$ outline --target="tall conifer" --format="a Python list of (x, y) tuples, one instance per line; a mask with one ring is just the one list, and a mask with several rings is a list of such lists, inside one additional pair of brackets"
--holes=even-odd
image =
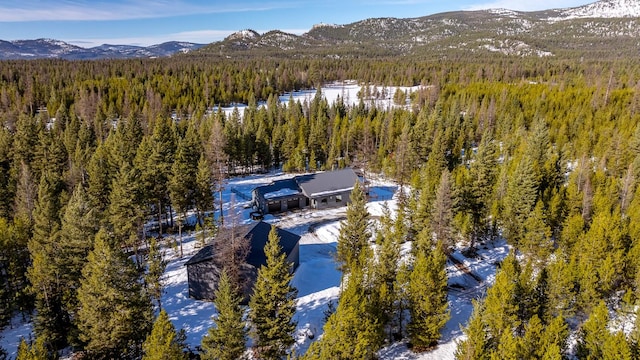
[(201, 359), (206, 360), (231, 360), (242, 359), (246, 348), (246, 344), (247, 332), (243, 318), (243, 312), (240, 305), (241, 299), (236, 288), (232, 284), (228, 275), (223, 270), (218, 283), (218, 287), (215, 293), (214, 303), (218, 314), (214, 318), (215, 327), (210, 327), (206, 336), (202, 339), (202, 350)]
[(267, 244), (264, 249), (266, 257), (266, 266), (262, 266), (258, 271), (258, 275), (250, 301), (250, 318), (254, 329), (253, 335), (258, 356), (263, 359), (281, 359), (295, 340), (293, 336), (297, 323), (292, 319), (295, 313), (297, 290), (291, 286), (292, 275), (291, 270), (291, 265), (287, 260), (279, 243), (280, 239), (276, 232), (276, 228), (272, 226)]
[(179, 334), (176, 331), (165, 310), (161, 310), (153, 325), (151, 332), (142, 345), (143, 353), (142, 360), (179, 360), (186, 359), (186, 355), (183, 351), (184, 344), (181, 343)]
[(80, 333), (79, 339), (85, 344), (84, 348), (88, 356), (95, 359), (104, 359), (117, 358), (126, 359), (141, 356), (141, 346), (150, 329), (152, 313), (150, 299), (143, 290), (137, 269), (134, 264), (119, 248), (113, 238), (108, 235), (105, 230), (101, 229), (96, 236), (94, 248), (89, 254), (87, 263), (82, 272), (83, 276), (78, 294), (80, 309), (78, 313), (78, 326)]
[(360, 254), (365, 246), (369, 246), (369, 242), (371, 234), (368, 229), (370, 216), (366, 206), (366, 197), (358, 180), (355, 184), (350, 197), (351, 202), (347, 207), (347, 212), (346, 219), (341, 225), (337, 245), (337, 251), (336, 255), (338, 264), (343, 273), (348, 273), (355, 266), (359, 266)]

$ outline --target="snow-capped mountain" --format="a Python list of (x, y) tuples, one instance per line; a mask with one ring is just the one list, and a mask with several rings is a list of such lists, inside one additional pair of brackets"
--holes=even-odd
[(580, 18), (623, 18), (640, 17), (640, 1), (636, 0), (604, 0), (579, 7), (566, 9), (562, 11), (559, 17), (554, 21)]
[(260, 34), (252, 30), (246, 30), (237, 33), (220, 42), (214, 43), (200, 49), (197, 53), (215, 56), (331, 57), (336, 58), (407, 56), (432, 57), (472, 57), (501, 55), (542, 57), (571, 56), (591, 58), (637, 56), (640, 36), (640, 0), (602, 0), (579, 7), (530, 12), (516, 11), (505, 9), (448, 12), (422, 17), (405, 19), (391, 18), (375, 18), (344, 25), (318, 24), (303, 35), (286, 34), (276, 31)]
[(276, 57), (326, 57), (337, 58), (415, 56), (423, 58), (459, 58), (502, 55), (541, 57), (566, 56), (590, 58), (639, 56), (640, 42), (640, 0), (601, 0), (579, 7), (528, 12), (499, 9), (475, 11), (458, 11), (408, 19), (388, 18), (374, 18), (343, 25), (319, 24), (304, 34), (297, 35), (275, 30), (262, 34), (250, 29), (235, 32), (223, 40), (205, 46), (189, 43), (171, 42), (147, 47), (107, 45), (86, 49), (55, 40), (43, 39), (6, 42), (0, 40), (0, 59), (62, 58), (67, 59), (138, 58), (158, 57), (194, 51), (201, 55), (231, 57), (271, 56)]
[(176, 53), (183, 53), (195, 50), (203, 46), (202, 44), (198, 44), (183, 42), (168, 42), (147, 47), (124, 45), (113, 45), (105, 44), (91, 48), (85, 48), (73, 45), (62, 41), (51, 39), (38, 39), (34, 40), (0, 41), (0, 59), (29, 59), (50, 58), (74, 60), (81, 59), (135, 58), (140, 58), (163, 57), (170, 56)]

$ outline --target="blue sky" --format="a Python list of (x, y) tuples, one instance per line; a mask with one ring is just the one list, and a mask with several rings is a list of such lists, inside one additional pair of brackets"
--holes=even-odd
[(66, 41), (84, 47), (96, 46), (104, 43), (113, 44), (149, 45), (174, 40), (207, 43), (221, 40), (234, 31), (250, 28), (261, 33), (276, 29), (298, 34), (302, 34), (318, 23), (345, 24), (372, 17), (397, 17), (401, 18), (418, 17), (448, 11), (499, 8), (528, 11), (585, 5), (596, 0), (377, 0), (209, 0), (1, 0), (0, 5), (0, 39), (7, 40), (50, 38)]

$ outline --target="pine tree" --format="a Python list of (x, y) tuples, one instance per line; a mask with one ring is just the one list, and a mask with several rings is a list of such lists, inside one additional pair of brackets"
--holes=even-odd
[(347, 207), (347, 211), (346, 220), (341, 224), (339, 238), (338, 236), (336, 257), (340, 269), (343, 273), (347, 273), (357, 266), (363, 248), (369, 245), (369, 241), (371, 236), (368, 229), (370, 216), (366, 207), (366, 199), (359, 182), (356, 182), (350, 196), (351, 203)]
[(183, 256), (182, 239), (182, 227), (186, 217), (186, 213), (191, 207), (195, 205), (197, 186), (196, 180), (197, 176), (197, 165), (199, 157), (198, 148), (199, 143), (196, 137), (195, 130), (191, 123), (184, 138), (179, 141), (175, 159), (171, 168), (171, 175), (169, 179), (169, 191), (171, 202), (180, 216), (178, 223), (180, 247), (180, 256)]
[(60, 279), (60, 271), (55, 264), (58, 257), (57, 247), (60, 224), (60, 193), (61, 181), (54, 173), (46, 172), (42, 176), (38, 192), (38, 200), (34, 213), (34, 233), (28, 244), (28, 248), (32, 259), (31, 265), (28, 271), (28, 278), (31, 285), (31, 292), (35, 297), (35, 306), (37, 311), (34, 321), (37, 336), (55, 348), (64, 345), (70, 322), (68, 315), (64, 310), (63, 289)]
[(399, 240), (403, 238), (402, 232), (405, 227), (401, 225), (405, 222), (403, 210), (399, 209), (394, 227), (389, 209), (385, 206), (383, 209), (383, 215), (381, 221), (382, 227), (378, 232), (376, 241), (379, 245), (376, 258), (375, 274), (376, 288), (378, 289), (379, 309), (381, 314), (380, 323), (388, 329), (389, 338), (391, 339), (395, 328), (400, 327), (400, 315), (396, 308), (399, 301), (398, 297), (397, 281), (399, 268), (400, 250), (400, 244)]
[(521, 240), (519, 250), (523, 252), (530, 259), (540, 262), (545, 262), (553, 250), (553, 241), (551, 237), (551, 230), (544, 220), (543, 206), (542, 201), (538, 201), (531, 215), (525, 220), (524, 227), (524, 235)]
[(442, 243), (445, 252), (449, 252), (454, 245), (453, 240), (453, 227), (452, 229), (453, 216), (452, 212), (453, 204), (451, 184), (451, 180), (449, 171), (445, 169), (442, 173), (440, 181), (436, 194), (431, 213), (431, 229), (434, 233), (436, 240)]
[(563, 316), (558, 316), (547, 322), (542, 333), (538, 349), (538, 353), (542, 359), (548, 358), (549, 359), (562, 359), (561, 354), (566, 353), (568, 345), (569, 329), (567, 324)]
[(103, 214), (108, 208), (110, 200), (110, 194), (114, 176), (116, 171), (111, 168), (109, 148), (105, 143), (100, 143), (93, 153), (87, 167), (88, 183), (88, 187), (87, 191), (92, 207), (97, 210), (98, 214), (102, 218)]
[(520, 358), (518, 356), (519, 349), (521, 345), (521, 339), (514, 336), (512, 332), (505, 331), (501, 336), (497, 344), (497, 348), (491, 352), (490, 356), (491, 360), (516, 359)]
[(418, 352), (426, 350), (436, 345), (441, 336), (440, 332), (450, 317), (448, 308), (447, 295), (446, 256), (441, 248), (441, 242), (427, 254), (420, 250), (417, 254), (409, 280), (409, 303), (410, 321), (408, 325), (409, 339), (412, 346)]
[(161, 300), (163, 292), (163, 287), (161, 278), (166, 268), (167, 263), (164, 259), (164, 253), (161, 249), (157, 239), (152, 237), (149, 241), (148, 245), (147, 266), (147, 271), (145, 275), (145, 283), (150, 296), (156, 301), (159, 309), (162, 308)]
[(490, 335), (482, 317), (484, 310), (484, 304), (473, 299), (473, 311), (468, 324), (464, 329), (465, 339), (458, 344), (455, 354), (456, 360), (484, 360), (489, 359), (490, 347)]
[[(313, 343), (307, 352), (305, 359), (363, 359), (367, 360), (376, 358), (376, 353), (382, 345), (384, 339), (383, 334), (383, 327), (378, 322), (371, 296), (372, 290), (368, 288), (366, 277), (361, 268), (354, 268), (347, 279), (336, 310), (329, 318), (323, 328), (324, 332), (320, 340)], [(368, 254), (364, 253), (360, 256), (364, 257)]]
[(17, 352), (16, 360), (50, 360), (57, 359), (56, 353), (51, 354), (47, 351), (45, 341), (43, 337), (38, 337), (29, 344), (24, 338), (22, 338), (18, 347)]
[(292, 275), (291, 268), (279, 243), (280, 239), (274, 226), (272, 226), (267, 243), (264, 249), (266, 257), (266, 266), (262, 266), (258, 271), (258, 276), (254, 285), (254, 290), (250, 300), (250, 318), (254, 329), (253, 335), (258, 356), (263, 359), (280, 359), (286, 354), (287, 350), (294, 342), (293, 334), (298, 324), (292, 320), (296, 310), (296, 302), (297, 290), (291, 286)]
[[(486, 324), (489, 337), (494, 341), (501, 338), (503, 332), (513, 332), (520, 324), (518, 317), (519, 305), (520, 299), (517, 298), (518, 282), (520, 275), (520, 268), (515, 255), (511, 254), (503, 260), (501, 268), (496, 275), (494, 285), (487, 292), (483, 315), (482, 313), (483, 320)], [(495, 348), (496, 344), (493, 342), (492, 347)]]
[(600, 301), (594, 308), (588, 319), (581, 326), (577, 347), (577, 355), (579, 359), (599, 359), (603, 358), (603, 351), (604, 345), (608, 338), (612, 336), (607, 328), (609, 320), (608, 310), (604, 301)]
[(136, 256), (137, 264), (141, 263), (138, 250), (140, 246), (141, 234), (144, 219), (140, 196), (140, 190), (138, 180), (140, 175), (136, 169), (127, 163), (123, 163), (119, 169), (118, 174), (113, 181), (108, 210), (108, 218), (114, 237), (120, 246), (125, 246), (133, 251)]
[(209, 328), (208, 332), (202, 340), (202, 350), (201, 359), (206, 360), (229, 360), (242, 359), (246, 349), (246, 344), (247, 332), (243, 318), (243, 312), (240, 304), (241, 298), (238, 294), (238, 290), (234, 288), (227, 274), (223, 270), (218, 283), (218, 287), (215, 293), (214, 302), (218, 315), (214, 317), (215, 327)]
[(206, 157), (211, 168), (211, 173), (215, 182), (215, 189), (218, 194), (220, 217), (219, 216), (221, 223), (223, 219), (222, 193), (224, 186), (224, 180), (227, 173), (225, 170), (228, 160), (228, 155), (224, 150), (226, 146), (226, 140), (224, 136), (222, 121), (216, 117), (212, 126), (211, 133), (205, 146), (205, 150)]
[(505, 211), (504, 216), (505, 237), (513, 245), (518, 246), (525, 233), (525, 223), (535, 205), (537, 197), (538, 184), (531, 160), (525, 156), (518, 164), (513, 175), (509, 180), (506, 196), (504, 200)]
[[(170, 118), (157, 118), (155, 124), (149, 146), (151, 150), (144, 166), (138, 165), (141, 169), (141, 182), (145, 184), (145, 188), (148, 194), (149, 199), (155, 206), (160, 234), (163, 234), (162, 217), (170, 201), (169, 196), (168, 184), (172, 173), (172, 166), (177, 143), (174, 125)], [(138, 163), (144, 162), (139, 159)]]
[(101, 229), (96, 236), (94, 248), (89, 254), (87, 263), (82, 272), (83, 276), (78, 294), (80, 309), (78, 313), (78, 328), (80, 332), (80, 340), (85, 344), (84, 349), (89, 356), (96, 359), (121, 358), (125, 359), (139, 356), (142, 342), (146, 337), (150, 329), (152, 312), (150, 300), (142, 288), (138, 272), (132, 261), (120, 250), (114, 239), (107, 234), (105, 230)]
[(201, 155), (198, 164), (196, 178), (196, 190), (194, 203), (198, 211), (198, 216), (202, 227), (204, 224), (206, 216), (205, 212), (214, 210), (213, 183), (211, 169), (203, 153)]
[(183, 349), (184, 345), (181, 343), (179, 334), (177, 333), (173, 324), (172, 324), (166, 311), (161, 310), (153, 325), (151, 332), (142, 345), (143, 353), (142, 360), (176, 360), (187, 359)]
[(490, 210), (493, 193), (493, 189), (496, 181), (496, 168), (497, 164), (496, 151), (493, 139), (489, 133), (484, 133), (477, 152), (475, 156), (475, 161), (471, 164), (470, 173), (471, 180), (470, 199), (466, 205), (470, 210), (472, 222), (472, 243), (474, 243), (482, 236), (488, 232), (487, 218)]
[(602, 354), (602, 358), (608, 360), (630, 360), (634, 359), (630, 346), (628, 342), (624, 333), (620, 331), (614, 333), (609, 335), (605, 340), (603, 345)]
[[(92, 247), (98, 224), (96, 213), (90, 204), (84, 188), (80, 184), (74, 191), (65, 211), (62, 221), (61, 229), (57, 237), (58, 247), (58, 255), (55, 259), (56, 268), (58, 269), (60, 285), (63, 290), (63, 301), (64, 311), (72, 323), (76, 317), (78, 309), (77, 294), (82, 274), (82, 269), (86, 263), (88, 254)], [(68, 335), (70, 343), (75, 344), (77, 340), (77, 329), (71, 328)]]

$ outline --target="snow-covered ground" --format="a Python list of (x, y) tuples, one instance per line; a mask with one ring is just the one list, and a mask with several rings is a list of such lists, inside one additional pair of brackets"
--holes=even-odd
[[(343, 82), (335, 82), (326, 84), (321, 87), (321, 92), (323, 96), (329, 104), (336, 102), (338, 98), (342, 99), (345, 105), (350, 106), (356, 106), (359, 102), (358, 93), (364, 90), (364, 86), (352, 80), (348, 80)], [(406, 94), (408, 99), (409, 94), (418, 90), (424, 86), (415, 86), (411, 87), (401, 86), (386, 86), (377, 85), (375, 88), (379, 94), (376, 97), (372, 96), (363, 100), (367, 106), (373, 104), (377, 107), (382, 108), (399, 107), (393, 101), (396, 90), (402, 90)], [(292, 97), (294, 102), (309, 103), (313, 100), (316, 94), (316, 89), (310, 90), (302, 90), (284, 94), (279, 96), (279, 101), (286, 105)], [(214, 107), (211, 112), (223, 111), (226, 117), (230, 117), (236, 108), (241, 119), (248, 105), (239, 103), (231, 106), (223, 107)], [(266, 106), (266, 102), (260, 102), (258, 106)], [(374, 86), (370, 85), (369, 87), (373, 92)]]
[[(292, 281), (299, 293), (295, 319), (298, 323), (295, 348), (298, 354), (304, 353), (312, 342), (318, 339), (322, 332), (324, 313), (330, 300), (337, 304), (340, 288), (341, 274), (337, 269), (333, 258), (341, 220), (346, 216), (346, 207), (336, 209), (318, 210), (300, 210), (275, 216), (268, 214), (264, 220), (300, 235), (300, 264)], [(466, 258), (460, 253), (454, 253), (454, 257), (464, 264), (480, 278), (480, 282), (459, 270), (453, 263), (449, 263), (447, 269), (451, 291), (449, 295), (451, 318), (443, 330), (443, 337), (438, 347), (430, 352), (416, 355), (407, 349), (406, 343), (396, 343), (380, 351), (380, 359), (452, 359), (457, 343), (463, 334), (461, 330), (472, 312), (471, 299), (483, 296), (487, 285), (491, 284), (495, 275), (496, 263), (505, 257), (508, 251), (507, 244), (500, 242), (480, 249), (478, 256), (472, 259)], [(169, 262), (163, 278), (165, 289), (161, 304), (168, 313), (176, 328), (185, 330), (188, 345), (195, 350), (202, 338), (213, 324), (212, 317), (216, 313), (212, 303), (190, 299), (188, 295), (187, 273), (184, 265), (192, 255), (196, 253), (201, 245), (194, 233), (183, 236), (184, 256), (180, 257), (178, 247), (167, 243), (165, 257)], [(288, 178), (294, 175), (279, 173), (265, 175), (254, 175), (230, 179), (223, 193), (224, 215), (228, 220), (234, 215), (239, 223), (251, 223), (249, 213), (253, 210), (248, 206), (252, 188), (267, 184), (274, 180)], [(398, 187), (389, 181), (373, 180), (370, 187), (371, 199), (367, 206), (373, 217), (381, 216), (384, 205), (393, 210), (396, 205), (395, 193)], [(4, 329), (0, 345), (14, 357), (20, 337), (28, 337), (31, 332), (31, 323), (17, 320), (12, 329)]]

